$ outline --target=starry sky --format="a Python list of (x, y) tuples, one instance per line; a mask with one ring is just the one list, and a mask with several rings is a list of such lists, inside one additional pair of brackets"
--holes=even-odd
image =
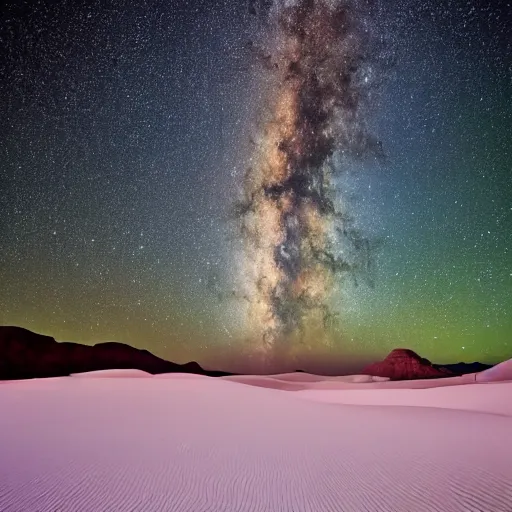
[[(122, 341), (178, 362), (194, 359), (207, 366), (236, 369), (245, 356), (243, 308), (233, 293), (239, 272), (239, 246), (231, 212), (251, 156), (251, 139), (257, 128), (261, 98), (257, 67), (247, 45), (258, 28), (247, 2), (229, 0), (37, 1), (8, 3), (1, 8), (0, 28), (0, 324), (22, 326), (63, 340), (83, 342)], [(339, 361), (373, 360), (398, 347), (408, 347), (437, 362), (496, 361), (512, 356), (512, 67), (511, 6), (507, 1), (407, 0), (380, 5), (374, 27), (385, 43), (389, 63), (368, 120), (382, 142), (386, 158), (378, 163), (355, 163), (340, 185), (360, 229), (379, 242), (374, 258), (373, 286), (345, 284), (339, 301), (340, 329), (332, 350)]]

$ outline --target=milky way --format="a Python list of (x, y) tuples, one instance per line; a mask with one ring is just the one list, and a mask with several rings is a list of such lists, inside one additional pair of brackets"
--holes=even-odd
[(314, 331), (315, 344), (328, 342), (327, 327), (333, 316), (329, 302), (337, 277), (360, 268), (368, 260), (369, 242), (353, 226), (333, 181), (333, 176), (341, 171), (338, 156), (344, 159), (379, 153), (380, 147), (367, 128), (368, 97), (375, 80), (373, 76), (374, 46), (366, 7), (349, 2), (329, 2), (321, 0), (304, 0), (293, 3), (283, 2), (274, 4), (269, 12), (263, 42), (252, 43), (253, 52), (270, 75), (267, 111), (262, 124), (253, 162), (245, 177), (243, 201), (238, 205), (242, 232), (246, 245), (246, 274), (252, 285), (249, 314), (253, 329), (259, 331), (257, 347), (265, 353), (287, 352), (295, 339), (309, 344)]
[[(195, 359), (207, 368), (246, 372), (271, 367), (323, 372), (315, 361), (325, 358), (337, 375), (348, 360), (379, 360), (395, 347), (407, 347), (436, 362), (473, 361), (496, 362), (511, 357), (512, 307), (512, 181), (509, 174), (512, 157), (512, 49), (510, 0), (412, 0), (341, 3), (277, 3), (270, 0), (157, 0), (102, 2), (6, 1), (0, 15), (0, 324), (21, 326), (62, 340), (89, 343), (118, 340), (181, 363)], [(273, 360), (281, 353), (286, 364), (256, 367), (259, 352)], [(382, 140), (386, 161), (374, 161), (376, 146), (368, 130)], [(361, 284), (370, 249), (373, 290)], [(237, 190), (241, 189), (237, 223), (228, 222)], [(393, 69), (382, 70), (383, 51), (393, 62)], [(374, 253), (375, 237), (383, 242)]]

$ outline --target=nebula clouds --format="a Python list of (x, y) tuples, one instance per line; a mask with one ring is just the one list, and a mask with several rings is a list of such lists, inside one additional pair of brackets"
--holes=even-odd
[(268, 76), (267, 110), (261, 125), (251, 167), (246, 174), (243, 186), (244, 195), (237, 208), (245, 249), (246, 277), (252, 290), (249, 294), (251, 331), (257, 333), (258, 347), (265, 355), (288, 352), (297, 339), (307, 343), (311, 335), (328, 343), (327, 327), (333, 316), (329, 302), (336, 280), (360, 267), (368, 259), (369, 243), (352, 225), (344, 209), (339, 206), (344, 201), (337, 193), (333, 178), (347, 159), (379, 154), (379, 145), (367, 128), (368, 100), (373, 83), (374, 41), (369, 21), (369, 7), (366, 3), (320, 0), (276, 1), (270, 8), (265, 1), (259, 10), (255, 4), (250, 7), (255, 14), (265, 13), (266, 24), (262, 40), (252, 44), (253, 53), (261, 62)]

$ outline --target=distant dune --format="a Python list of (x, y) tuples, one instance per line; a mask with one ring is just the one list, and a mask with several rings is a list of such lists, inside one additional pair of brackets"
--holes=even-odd
[(481, 372), (477, 373), (475, 378), (477, 382), (484, 383), (489, 382), (512, 381), (512, 359), (510, 359)]

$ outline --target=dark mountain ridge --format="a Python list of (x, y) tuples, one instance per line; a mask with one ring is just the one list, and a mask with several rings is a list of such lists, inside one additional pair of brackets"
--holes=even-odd
[[(138, 369), (151, 374), (172, 373), (190, 373), (214, 377), (233, 375), (233, 373), (203, 369), (197, 362), (178, 364), (159, 358), (148, 351), (117, 342), (104, 342), (92, 346), (69, 342), (58, 342), (52, 337), (35, 333), (27, 329), (14, 326), (0, 326), (0, 380), (9, 380), (65, 376), (76, 373), (113, 369)], [(395, 349), (382, 361), (371, 364), (364, 368), (361, 373), (385, 377), (395, 380), (442, 378), (478, 372), (493, 367), (479, 362), (436, 365), (408, 349)]]
[(23, 328), (11, 326), (0, 326), (0, 380), (23, 379), (64, 376), (77, 373), (111, 369), (138, 369), (152, 374), (169, 373), (191, 373), (215, 377), (219, 376), (232, 375), (226, 372), (205, 370), (196, 362), (189, 362), (182, 365), (164, 360), (145, 350), (138, 349), (122, 343), (114, 342), (99, 343), (92, 346), (69, 342), (58, 342), (52, 337), (38, 334)]

